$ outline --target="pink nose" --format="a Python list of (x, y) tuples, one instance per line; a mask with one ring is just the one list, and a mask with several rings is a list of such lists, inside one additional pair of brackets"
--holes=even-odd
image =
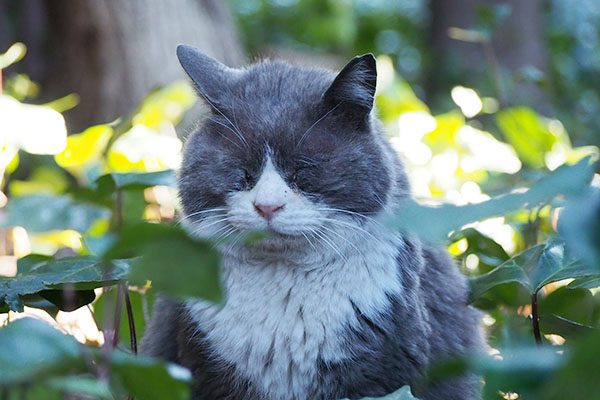
[(257, 213), (267, 220), (271, 220), (275, 215), (278, 212), (283, 209), (284, 205), (274, 205), (258, 204), (254, 204)]

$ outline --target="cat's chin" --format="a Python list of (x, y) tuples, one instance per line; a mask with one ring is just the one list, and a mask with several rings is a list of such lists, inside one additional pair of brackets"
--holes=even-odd
[(271, 253), (275, 254), (285, 251), (298, 251), (305, 252), (307, 241), (301, 233), (286, 233), (278, 231), (274, 229), (268, 229), (260, 232), (255, 239), (251, 239), (238, 243), (234, 246), (226, 246), (221, 250), (234, 251), (246, 250), (246, 251), (262, 253)]

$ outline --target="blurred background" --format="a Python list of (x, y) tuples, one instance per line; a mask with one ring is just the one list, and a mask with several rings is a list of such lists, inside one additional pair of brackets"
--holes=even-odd
[[(371, 51), (377, 57), (378, 83), (376, 104), (390, 141), (406, 163), (415, 196), (421, 200), (459, 204), (478, 203), (500, 193), (519, 190), (562, 165), (590, 156), (597, 160), (600, 141), (600, 0), (325, 0), (0, 0), (0, 141), (0, 190), (0, 225), (4, 226), (0, 249), (2, 274), (15, 274), (16, 259), (30, 253), (54, 254), (65, 249), (76, 254), (91, 252), (93, 238), (101, 238), (111, 227), (110, 211), (89, 193), (98, 178), (106, 173), (149, 172), (178, 168), (183, 141), (203, 111), (174, 54), (177, 43), (190, 44), (234, 68), (264, 57), (281, 58), (297, 64), (339, 69), (353, 56)], [(481, 221), (451, 239), (449, 249), (467, 276), (484, 274), (519, 252), (556, 235), (559, 204), (550, 204)], [(530, 294), (514, 283), (484, 295), (476, 304), (487, 312), (485, 322), (490, 328), (492, 345), (511, 343), (530, 334)], [(585, 326), (600, 326), (598, 289), (582, 288), (565, 303), (563, 285), (548, 285), (543, 291), (546, 309)], [(165, 221), (177, 220), (178, 206), (174, 187), (160, 184), (125, 196), (126, 218)], [(90, 321), (86, 333), (74, 333), (80, 341), (99, 341), (98, 331)], [(556, 327), (548, 330), (546, 339), (554, 344), (565, 343)], [(600, 175), (595, 174), (592, 185), (600, 187)]]

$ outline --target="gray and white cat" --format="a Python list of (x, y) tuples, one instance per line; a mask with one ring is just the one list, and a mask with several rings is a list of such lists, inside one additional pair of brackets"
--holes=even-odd
[[(198, 236), (235, 237), (252, 230), (270, 230), (271, 236), (254, 243), (220, 245), (223, 285), (227, 294), (224, 306), (202, 301), (177, 302), (161, 298), (142, 344), (142, 352), (187, 366), (194, 375), (193, 399), (334, 399), (384, 395), (421, 379), (432, 362), (453, 354), (480, 350), (483, 342), (478, 327), (478, 312), (466, 305), (467, 285), (445, 252), (428, 247), (415, 238), (386, 230), (376, 218), (409, 196), (409, 186), (401, 162), (382, 136), (382, 128), (373, 109), (376, 80), (375, 58), (369, 54), (353, 58), (338, 75), (319, 69), (297, 68), (282, 62), (263, 61), (243, 69), (231, 69), (188, 46), (178, 46), (178, 58), (212, 112), (188, 140), (180, 174), (179, 191), (188, 230)], [(425, 400), (477, 399), (480, 385), (476, 377), (466, 376), (431, 385), (418, 394)]]

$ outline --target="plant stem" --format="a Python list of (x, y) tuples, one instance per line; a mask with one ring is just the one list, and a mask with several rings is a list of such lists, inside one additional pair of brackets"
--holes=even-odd
[(123, 291), (127, 313), (129, 326), (130, 337), (130, 341), (131, 349), (134, 354), (137, 354), (137, 341), (135, 327), (134, 318), (130, 298), (127, 286), (124, 282), (119, 284), (119, 288)]
[(538, 309), (537, 296), (538, 292), (536, 291), (531, 295), (532, 313), (532, 321), (535, 340), (537, 345), (542, 345), (541, 332), (540, 334), (539, 319)]
[(123, 220), (122, 206), (123, 206), (122, 192), (121, 188), (117, 188), (116, 193), (116, 201), (115, 205), (116, 217), (116, 226), (117, 232), (121, 232), (122, 228)]
[(115, 308), (113, 324), (113, 335), (111, 344), (112, 348), (116, 348), (118, 344), (119, 340), (119, 330), (122, 311), (122, 301), (123, 303), (121, 292), (119, 288), (121, 284), (120, 283), (118, 288), (117, 286), (117, 290), (115, 304)]

